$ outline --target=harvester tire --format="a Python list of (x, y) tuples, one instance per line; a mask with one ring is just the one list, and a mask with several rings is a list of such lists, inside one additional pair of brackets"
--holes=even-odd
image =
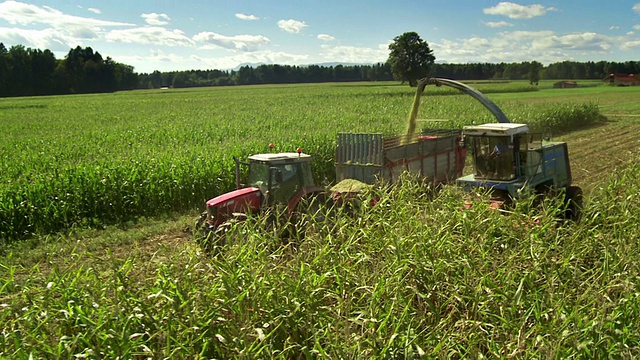
[(566, 188), (565, 199), (565, 210), (564, 217), (569, 220), (578, 221), (582, 213), (583, 201), (583, 192), (581, 188), (577, 186), (570, 186)]

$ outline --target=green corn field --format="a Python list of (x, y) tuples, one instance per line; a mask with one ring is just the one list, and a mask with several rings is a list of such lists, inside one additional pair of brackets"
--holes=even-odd
[[(314, 157), (314, 174), (319, 181), (328, 184), (335, 178), (333, 164), (335, 137), (338, 132), (377, 132), (399, 134), (405, 131), (407, 118), (414, 95), (409, 87), (383, 83), (371, 85), (315, 85), (271, 86), (125, 92), (117, 94), (3, 99), (0, 104), (4, 137), (0, 141), (0, 238), (11, 241), (37, 234), (49, 234), (74, 228), (97, 227), (128, 222), (133, 219), (202, 208), (204, 201), (233, 187), (233, 157), (268, 151), (268, 143), (275, 143), (280, 151), (295, 149), (299, 146)], [(591, 100), (542, 106), (515, 100), (497, 101), (512, 120), (527, 122), (533, 129), (560, 131), (599, 122), (598, 105)], [(421, 127), (441, 126), (459, 128), (465, 124), (492, 122), (491, 114), (465, 95), (431, 86), (423, 95), (420, 118), (447, 119), (443, 122), (418, 122)], [(519, 91), (530, 86), (502, 84), (486, 84), (488, 92)]]

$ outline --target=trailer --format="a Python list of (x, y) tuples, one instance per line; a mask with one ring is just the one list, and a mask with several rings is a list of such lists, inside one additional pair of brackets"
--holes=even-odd
[(461, 142), (461, 132), (454, 130), (430, 130), (419, 135), (386, 136), (376, 133), (340, 133), (337, 138), (336, 157), (336, 181), (355, 180), (371, 185), (378, 181), (390, 184), (396, 183), (404, 172), (412, 173), (429, 185), (437, 185), (451, 182), (461, 175), (465, 164), (466, 151)]

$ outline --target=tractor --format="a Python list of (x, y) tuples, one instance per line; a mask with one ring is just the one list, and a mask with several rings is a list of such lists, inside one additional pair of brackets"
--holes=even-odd
[[(222, 245), (226, 234), (237, 222), (246, 220), (248, 215), (270, 209), (274, 215), (281, 215), (289, 223), (302, 206), (318, 206), (320, 201), (326, 201), (325, 189), (315, 185), (310, 165), (311, 156), (304, 153), (299, 147), (296, 152), (268, 153), (250, 155), (247, 162), (242, 162), (235, 156), (236, 190), (214, 197), (206, 202), (206, 210), (197, 221), (196, 228), (203, 231), (205, 249), (213, 246)], [(248, 168), (246, 185), (241, 183), (242, 166)]]
[(420, 81), (419, 87), (434, 84), (438, 86), (446, 85), (457, 89), (475, 98), (493, 114), (498, 122), (479, 125), (465, 126), (462, 131), (464, 146), (472, 154), (474, 171), (470, 174), (456, 179), (455, 184), (468, 191), (478, 188), (487, 189), (491, 194), (491, 204), (493, 208), (502, 208), (524, 193), (533, 193), (545, 196), (564, 192), (564, 217), (577, 220), (582, 204), (582, 191), (580, 187), (572, 185), (572, 181), (567, 142), (553, 142), (543, 139), (542, 134), (530, 133), (528, 125), (512, 123), (497, 105), (481, 93), (465, 84), (450, 79), (428, 78)]

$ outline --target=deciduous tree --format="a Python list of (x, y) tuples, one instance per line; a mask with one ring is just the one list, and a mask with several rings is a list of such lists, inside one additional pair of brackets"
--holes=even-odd
[(410, 86), (416, 86), (418, 80), (429, 75), (431, 68), (435, 61), (435, 57), (427, 42), (422, 39), (416, 32), (405, 32), (404, 34), (395, 37), (393, 41), (389, 46), (390, 53), (387, 61), (390, 65), (393, 74), (395, 79), (409, 82)]

